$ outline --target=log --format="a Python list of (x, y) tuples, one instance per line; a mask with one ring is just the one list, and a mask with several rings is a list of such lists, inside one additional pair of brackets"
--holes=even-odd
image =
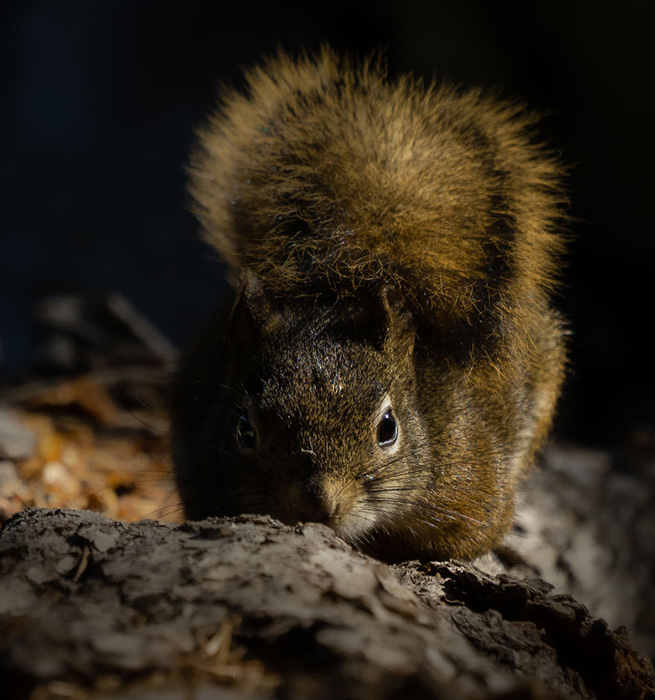
[(87, 697), (92, 694), (115, 698), (210, 697), (218, 688), (227, 698), (351, 698), (355, 699), (428, 698), (468, 699), (489, 698), (596, 698), (618, 700), (655, 698), (655, 678), (651, 663), (632, 649), (625, 634), (592, 617), (584, 606), (542, 580), (487, 573), (471, 562), (409, 562), (392, 567), (357, 552), (320, 524), (285, 526), (263, 515), (215, 519), (181, 525), (144, 521), (127, 525), (88, 511), (29, 509), (11, 517), (0, 533), (0, 666), (10, 698)]

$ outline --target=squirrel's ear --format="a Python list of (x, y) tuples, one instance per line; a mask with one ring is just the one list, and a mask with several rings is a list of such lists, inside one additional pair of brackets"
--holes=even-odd
[(280, 315), (273, 302), (267, 295), (261, 279), (246, 268), (242, 273), (231, 314), (231, 326), (236, 330), (236, 337), (246, 340), (253, 340), (267, 330), (280, 319)]
[(416, 328), (411, 314), (407, 309), (398, 291), (395, 287), (388, 285), (381, 289), (380, 296), (385, 323), (384, 348), (387, 352), (404, 357), (409, 356), (413, 352), (416, 336)]

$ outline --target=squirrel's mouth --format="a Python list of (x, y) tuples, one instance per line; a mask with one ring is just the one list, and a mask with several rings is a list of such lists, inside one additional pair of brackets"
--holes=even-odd
[(286, 512), (282, 514), (279, 509), (271, 509), (270, 514), (285, 524), (294, 526), (300, 523), (315, 523), (325, 525), (332, 529), (338, 537), (353, 546), (358, 547), (366, 541), (367, 535), (373, 528), (375, 524), (375, 518), (373, 514), (360, 516), (352, 512), (323, 517), (301, 517), (297, 514)]
[(376, 519), (374, 515), (369, 513), (365, 515), (357, 513), (357, 507), (342, 515), (337, 515), (331, 518), (325, 523), (334, 530), (335, 534), (349, 544), (357, 547), (366, 541), (368, 535), (373, 529), (376, 523)]

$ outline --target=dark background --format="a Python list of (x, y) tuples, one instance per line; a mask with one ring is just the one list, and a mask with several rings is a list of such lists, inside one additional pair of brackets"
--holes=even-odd
[(31, 365), (35, 350), (32, 310), (36, 301), (53, 292), (120, 292), (176, 343), (182, 343), (217, 301), (223, 288), (222, 270), (196, 236), (195, 220), (185, 211), (184, 165), (194, 128), (213, 103), (218, 81), (239, 85), (241, 68), (276, 48), (315, 48), (324, 40), (339, 48), (363, 51), (385, 46), (391, 70), (446, 78), (460, 83), (498, 87), (505, 95), (518, 97), (547, 114), (541, 127), (545, 138), (569, 165), (574, 237), (559, 305), (573, 326), (570, 375), (558, 422), (559, 436), (612, 447), (655, 430), (653, 351), (653, 281), (655, 245), (652, 209), (655, 184), (655, 140), (653, 136), (655, 3), (650, 1), (524, 0), (411, 0), (226, 3), (209, 0), (5, 0), (0, 10), (0, 373), (7, 378)]

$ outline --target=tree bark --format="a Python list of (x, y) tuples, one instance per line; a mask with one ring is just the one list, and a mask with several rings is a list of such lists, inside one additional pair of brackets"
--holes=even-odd
[(92, 692), (115, 698), (207, 697), (218, 687), (233, 698), (508, 698), (605, 698), (614, 700), (655, 698), (655, 679), (650, 662), (633, 651), (625, 635), (589, 615), (585, 607), (538, 579), (519, 580), (504, 574), (490, 575), (471, 563), (412, 562), (391, 567), (354, 551), (325, 527), (314, 523), (289, 528), (267, 517), (241, 516), (176, 526), (150, 520), (126, 525), (91, 512), (30, 509), (10, 518), (0, 534), (0, 659), (10, 697), (84, 697)]

